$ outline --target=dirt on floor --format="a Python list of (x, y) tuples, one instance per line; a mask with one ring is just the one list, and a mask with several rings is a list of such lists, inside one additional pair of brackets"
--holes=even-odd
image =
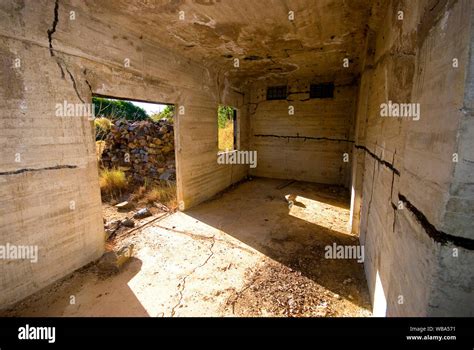
[[(370, 303), (362, 264), (353, 258), (331, 259), (325, 255), (328, 245), (358, 246), (358, 238), (348, 233), (349, 207), (349, 193), (341, 187), (270, 179), (253, 179), (228, 190), (213, 199), (185, 212), (168, 213), (160, 211), (140, 222), (136, 229), (121, 232), (115, 239), (113, 248), (133, 245), (133, 257), (116, 273), (104, 275), (94, 262), (0, 314), (4, 316), (271, 316), (295, 317), (303, 316), (371, 316)], [(113, 206), (105, 206), (104, 211), (109, 218), (123, 219)], [(289, 207), (287, 198), (292, 199), (293, 205)]]
[(312, 316), (339, 316), (350, 315), (354, 312), (359, 316), (364, 316), (363, 312), (359, 314), (354, 308), (341, 301), (341, 297), (337, 294), (332, 293), (300, 272), (280, 263), (270, 261), (246, 276), (249, 282), (241, 291), (237, 291), (232, 294), (227, 303), (232, 309), (233, 314), (244, 316), (287, 316), (291, 317)]

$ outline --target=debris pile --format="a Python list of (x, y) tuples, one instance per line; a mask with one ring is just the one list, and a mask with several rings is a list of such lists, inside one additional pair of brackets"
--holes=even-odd
[[(145, 207), (138, 210), (134, 213), (132, 218), (128, 215), (120, 219), (115, 219), (108, 222), (104, 217), (104, 223), (105, 237), (106, 241), (115, 237), (116, 234), (120, 234), (123, 228), (133, 228), (136, 226), (136, 222), (133, 220), (140, 220), (154, 215), (149, 209)], [(119, 212), (131, 210), (133, 206), (130, 202), (126, 201), (121, 203), (120, 203), (115, 206)]]
[(147, 178), (174, 181), (176, 176), (174, 150), (174, 134), (173, 125), (164, 119), (157, 122), (151, 121), (136, 121), (118, 120), (112, 126), (109, 132), (105, 138), (105, 148), (102, 154), (102, 166), (105, 168), (117, 168), (123, 170), (129, 178), (139, 183), (143, 183)]
[(279, 263), (269, 262), (255, 270), (251, 276), (246, 276), (249, 280), (248, 284), (239, 291), (235, 291), (227, 301), (227, 306), (231, 308), (234, 314), (256, 316), (260, 316), (313, 317), (317, 317), (336, 316), (335, 312), (333, 296), (322, 287), (307, 277), (301, 274), (301, 272)]

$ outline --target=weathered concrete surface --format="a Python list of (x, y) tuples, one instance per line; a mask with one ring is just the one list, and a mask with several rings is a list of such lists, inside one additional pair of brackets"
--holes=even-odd
[[(243, 84), (258, 78), (279, 75), (298, 77), (318, 76), (333, 79), (337, 76), (357, 75), (364, 52), (361, 51), (365, 38), (365, 27), (371, 15), (372, 0), (360, 0), (348, 2), (333, 0), (312, 1), (302, 0), (265, 1), (243, 0), (209, 1), (191, 1), (181, 0), (175, 1), (153, 0), (131, 3), (125, 0), (120, 0), (112, 3), (108, 1), (87, 1), (88, 7), (95, 13), (106, 13), (111, 20), (122, 23), (130, 31), (152, 32), (159, 45), (182, 53), (185, 57), (194, 59), (203, 65), (223, 71), (228, 79)], [(344, 57), (349, 57), (352, 63), (347, 70), (341, 70)], [(141, 19), (123, 23), (123, 19), (130, 16)], [(239, 69), (233, 67), (235, 57), (241, 61)], [(290, 11), (294, 12), (294, 20), (290, 20)]]
[[(354, 167), (353, 187), (355, 191), (353, 225), (358, 223), (357, 213), (361, 204), (360, 227), (352, 230), (359, 233), (367, 254), (366, 274), (376, 315), (402, 316), (457, 315), (473, 316), (474, 309), (465, 306), (474, 304), (473, 257), (472, 242), (458, 240), (455, 236), (465, 236), (467, 230), (461, 225), (468, 225), (465, 206), (474, 198), (466, 186), (453, 186), (456, 180), (456, 168), (467, 164), (452, 162), (459, 140), (464, 148), (468, 145), (457, 135), (466, 131), (460, 122), (466, 119), (463, 112), (472, 8), (471, 1), (422, 1), (415, 3), (392, 1), (379, 30), (368, 47), (373, 56), (367, 58), (359, 94), (355, 155), (358, 160)], [(380, 104), (390, 101), (401, 103), (420, 103), (421, 119), (380, 117)], [(457, 176), (461, 183), (467, 180), (465, 170)], [(451, 220), (449, 215), (461, 215), (456, 226)], [(450, 189), (457, 188), (456, 198), (449, 198)], [(404, 20), (397, 19), (399, 9), (404, 11)], [(458, 58), (459, 66), (453, 68), (453, 58)]]
[[(273, 80), (259, 82), (251, 85), (249, 89), (250, 99), (249, 111), (250, 131), (250, 148), (257, 151), (259, 160), (257, 169), (250, 169), (250, 174), (264, 177), (299, 180), (330, 184), (342, 184), (348, 186), (350, 182), (350, 160), (349, 153), (352, 148), (353, 138), (351, 134), (353, 129), (353, 119), (355, 114), (356, 86), (349, 83), (336, 85), (333, 98), (325, 99), (310, 99), (309, 91), (311, 83), (321, 83), (321, 81), (302, 80), (278, 81)], [(266, 90), (268, 86), (288, 85), (288, 96), (287, 100), (266, 101)]]
[[(348, 191), (339, 187), (297, 182), (278, 190), (287, 181), (266, 179), (255, 179), (225, 193), (220, 197), (197, 206), (184, 213), (179, 212), (153, 223), (123, 240), (122, 245), (133, 243), (135, 255), (121, 273), (104, 278), (97, 274), (94, 266), (84, 269), (20, 303), (2, 315), (33, 316), (276, 316), (370, 316), (369, 298), (361, 264), (349, 259), (325, 259), (325, 246), (337, 242), (341, 244), (357, 244), (357, 237), (348, 234)], [(296, 195), (297, 204), (289, 210), (284, 198), (288, 194)], [(281, 271), (276, 278), (266, 272)], [(75, 305), (69, 302), (74, 295)], [(243, 217), (247, 225), (241, 225)]]
[[(185, 109), (176, 118), (177, 190), (181, 209), (189, 209), (249, 174), (248, 166), (217, 165), (217, 131), (216, 110), (219, 103), (231, 105), (239, 110), (240, 149), (256, 148), (259, 152), (257, 175), (344, 184), (352, 177), (352, 233), (358, 233), (366, 251), (365, 270), (376, 315), (473, 315), (473, 310), (464, 306), (473, 304), (472, 191), (472, 72), (473, 4), (470, 0), (370, 1), (348, 1), (325, 0), (312, 3), (302, 0), (261, 2), (249, 1), (151, 1), (131, 3), (127, 1), (4, 1), (0, 5), (1, 110), (0, 115), (0, 189), (1, 243), (39, 245), (41, 257), (36, 265), (21, 261), (1, 262), (0, 308), (34, 292), (99, 256), (104, 247), (93, 136), (87, 116), (56, 117), (56, 103), (89, 103), (93, 94), (175, 104)], [(389, 102), (421, 104), (421, 119), (380, 118), (380, 104)], [(283, 82), (289, 85), (296, 115), (287, 115), (289, 101), (266, 102), (262, 96), (265, 85)], [(333, 101), (304, 101), (310, 83), (335, 81), (337, 95)], [(352, 155), (347, 163), (341, 162), (344, 152)], [(343, 58), (350, 58), (350, 67), (343, 68)], [(324, 139), (300, 140), (299, 135)], [(256, 235), (260, 232), (250, 230), (241, 235)], [(295, 20), (287, 18), (294, 9)], [(276, 136), (297, 136), (287, 140)], [(351, 82), (358, 81), (358, 92)]]
[[(229, 90), (222, 77), (211, 69), (195, 63), (166, 49), (158, 48), (153, 31), (128, 28), (128, 23), (136, 22), (132, 16), (117, 20), (112, 16), (101, 16), (94, 6), (80, 1), (34, 1), (28, 2), (4, 1), (0, 4), (1, 100), (0, 136), (1, 152), (1, 243), (38, 245), (40, 258), (36, 265), (23, 261), (1, 262), (0, 307), (5, 306), (26, 296), (100, 256), (103, 249), (103, 234), (96, 160), (91, 124), (86, 116), (60, 117), (55, 115), (57, 103), (90, 103), (92, 93), (147, 101), (173, 103), (184, 107), (185, 114), (177, 116), (176, 143), (178, 199), (183, 209), (206, 199), (247, 174), (247, 166), (217, 165), (217, 107), (220, 102), (239, 107), (241, 143), (245, 148), (246, 136), (246, 115), (242, 95)], [(75, 11), (75, 20), (70, 20), (70, 11)], [(14, 66), (17, 57), (21, 63), (19, 67)], [(75, 209), (71, 210), (71, 200)]]
[[(457, 146), (454, 151), (458, 157), (457, 161), (454, 165), (454, 169), (452, 175), (452, 180), (449, 191), (449, 198), (447, 202), (444, 214), (443, 230), (452, 232), (457, 236), (474, 239), (474, 231), (472, 224), (474, 217), (474, 158), (473, 156), (474, 144), (474, 47), (474, 6), (470, 9), (471, 15), (470, 23), (466, 21), (462, 28), (466, 35), (470, 36), (466, 39), (463, 35), (463, 45), (468, 40), (469, 44), (466, 48), (468, 51), (468, 57), (460, 68), (465, 70), (464, 93), (462, 102), (457, 101), (457, 105), (462, 105), (460, 112), (456, 119), (458, 128), (456, 137), (457, 141)], [(465, 11), (469, 14), (469, 7), (465, 5)], [(467, 52), (463, 52), (464, 58)], [(470, 28), (466, 27), (470, 24)]]

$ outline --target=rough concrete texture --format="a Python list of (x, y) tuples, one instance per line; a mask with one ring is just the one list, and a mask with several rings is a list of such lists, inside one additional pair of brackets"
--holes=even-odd
[[(348, 191), (340, 187), (297, 182), (278, 190), (287, 180), (256, 179), (242, 184), (217, 198), (197, 206), (184, 213), (178, 212), (153, 223), (123, 240), (122, 245), (134, 244), (135, 255), (119, 274), (108, 276), (98, 275), (94, 265), (83, 269), (15, 306), (12, 310), (2, 313), (9, 316), (206, 316), (370, 316), (369, 297), (361, 264), (355, 260), (339, 259), (325, 259), (325, 246), (336, 241), (340, 244), (357, 244), (357, 237), (348, 233), (349, 206)], [(288, 194), (295, 195), (297, 203), (290, 210), (284, 198)], [(75, 297), (75, 304), (70, 303), (71, 295)], [(245, 226), (240, 222), (244, 217), (246, 222)]]
[[(217, 145), (217, 130), (216, 111), (219, 103), (226, 103), (239, 108), (242, 147), (246, 144), (246, 115), (242, 96), (226, 89), (217, 73), (158, 46), (151, 31), (129, 30), (126, 21), (135, 22), (131, 16), (118, 21), (112, 17), (99, 16), (93, 4), (77, 1), (33, 1), (29, 2), (3, 1), (0, 5), (2, 77), (1, 94), (1, 172), (1, 237), (4, 244), (38, 244), (40, 259), (35, 265), (21, 260), (2, 264), (0, 305), (7, 305), (26, 296), (100, 256), (103, 250), (103, 234), (96, 161), (91, 124), (86, 116), (60, 117), (55, 115), (57, 103), (90, 103), (92, 94), (157, 102), (173, 103), (185, 107), (184, 114), (178, 114), (176, 125), (176, 145), (178, 198), (183, 209), (198, 203), (230, 185), (246, 174), (246, 167), (237, 165), (219, 166), (216, 161)], [(20, 68), (13, 68), (15, 58), (21, 58)], [(76, 18), (73, 22), (69, 18), (71, 10), (76, 11)], [(124, 67), (124, 59), (129, 59), (130, 67)], [(75, 201), (75, 210), (70, 209), (70, 201)]]
[[(324, 76), (331, 79), (349, 74), (357, 74), (363, 56), (361, 50), (364, 39), (364, 29), (370, 17), (372, 0), (359, 0), (348, 3), (342, 1), (328, 0), (313, 2), (310, 7), (307, 0), (263, 1), (256, 2), (252, 0), (200, 1), (151, 1), (131, 3), (125, 0), (112, 2), (105, 1), (87, 1), (88, 7), (92, 12), (107, 13), (110, 19), (122, 23), (129, 30), (153, 33), (154, 40), (171, 50), (178, 51), (187, 58), (191, 58), (208, 67), (215, 67), (220, 71), (225, 72), (224, 76), (238, 85), (247, 83), (261, 77), (270, 77), (281, 74), (301, 77), (314, 76)], [(347, 72), (340, 70), (344, 57), (350, 57), (352, 63)], [(141, 20), (123, 23), (123, 19), (130, 16)], [(235, 69), (233, 65), (235, 57), (240, 60), (240, 69)], [(294, 11), (294, 20), (289, 20), (290, 11)]]
[[(449, 190), (453, 183), (453, 173), (459, 164), (452, 161), (458, 140), (457, 136), (463, 116), (464, 83), (470, 37), (471, 1), (424, 1), (413, 3), (393, 1), (385, 13), (384, 25), (368, 45), (369, 56), (361, 80), (357, 121), (355, 156), (358, 160), (353, 169), (357, 175), (353, 179), (355, 225), (360, 204), (360, 236), (367, 253), (366, 274), (376, 315), (401, 316), (458, 315), (473, 316), (473, 309), (464, 307), (474, 303), (472, 263), (473, 255), (471, 242), (455, 238), (465, 235), (462, 227), (446, 221), (446, 209), (455, 214), (467, 219), (462, 206), (455, 207), (455, 198), (450, 199)], [(404, 118), (381, 118), (379, 104), (390, 101), (402, 103), (420, 103), (421, 117), (417, 121)], [(472, 195), (465, 187), (456, 197), (467, 197), (462, 204), (467, 204)], [(403, 21), (397, 19), (398, 10), (404, 10), (405, 17)], [(453, 68), (453, 58), (458, 58), (459, 67)]]
[[(326, 99), (310, 98), (309, 89), (312, 82), (307, 80), (279, 81), (274, 80), (255, 83), (249, 88), (251, 97), (249, 108), (250, 133), (249, 140), (251, 149), (256, 150), (259, 158), (258, 167), (250, 170), (250, 174), (264, 177), (299, 180), (330, 184), (343, 184), (348, 186), (350, 182), (350, 159), (349, 154), (352, 148), (353, 139), (351, 133), (353, 129), (353, 119), (355, 115), (356, 86), (348, 84), (336, 86), (334, 92), (334, 98)], [(266, 90), (268, 86), (286, 85), (288, 83), (288, 98), (284, 100), (266, 101)], [(347, 162), (344, 162), (344, 154), (347, 154)]]
[[(0, 4), (0, 100), (2, 107), (0, 114), (0, 217), (1, 243), (38, 244), (41, 256), (37, 264), (15, 261), (0, 264), (0, 307), (11, 304), (100, 256), (104, 248), (96, 163), (90, 123), (86, 116), (55, 117), (56, 103), (90, 103), (92, 94), (174, 104), (183, 108), (176, 118), (177, 191), (181, 209), (190, 209), (250, 174), (247, 165), (217, 165), (217, 106), (224, 103), (238, 109), (240, 149), (258, 149), (258, 168), (252, 171), (255, 175), (350, 185), (352, 194), (350, 223), (366, 250), (365, 271), (375, 315), (473, 315), (474, 309), (465, 306), (474, 304), (472, 205), (474, 201), (472, 136), (473, 78), (473, 3), (469, 0), (420, 0), (346, 1), (328, 0), (312, 2), (302, 0), (270, 1), (112, 1), (46, 0), (28, 1), (3, 0)], [(380, 117), (380, 104), (389, 102), (421, 104), (421, 119)], [(330, 81), (336, 84), (335, 98), (329, 101), (306, 100), (309, 84)], [(288, 84), (291, 94), (287, 101), (262, 101), (266, 85)], [(235, 220), (245, 237), (259, 234), (244, 226), (241, 218)], [(287, 115), (290, 102), (295, 106), (295, 116)], [(349, 67), (343, 67), (343, 58), (349, 58)], [(342, 153), (353, 155), (344, 163)]]

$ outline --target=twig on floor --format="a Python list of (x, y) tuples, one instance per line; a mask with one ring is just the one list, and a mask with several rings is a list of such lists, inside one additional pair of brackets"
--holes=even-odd
[(114, 239), (117, 239), (123, 236), (127, 235), (140, 229), (150, 224), (151, 223), (158, 221), (158, 220), (170, 215), (172, 214), (169, 212), (167, 212), (162, 215), (155, 218), (147, 222), (128, 231), (127, 231), (115, 236)]

